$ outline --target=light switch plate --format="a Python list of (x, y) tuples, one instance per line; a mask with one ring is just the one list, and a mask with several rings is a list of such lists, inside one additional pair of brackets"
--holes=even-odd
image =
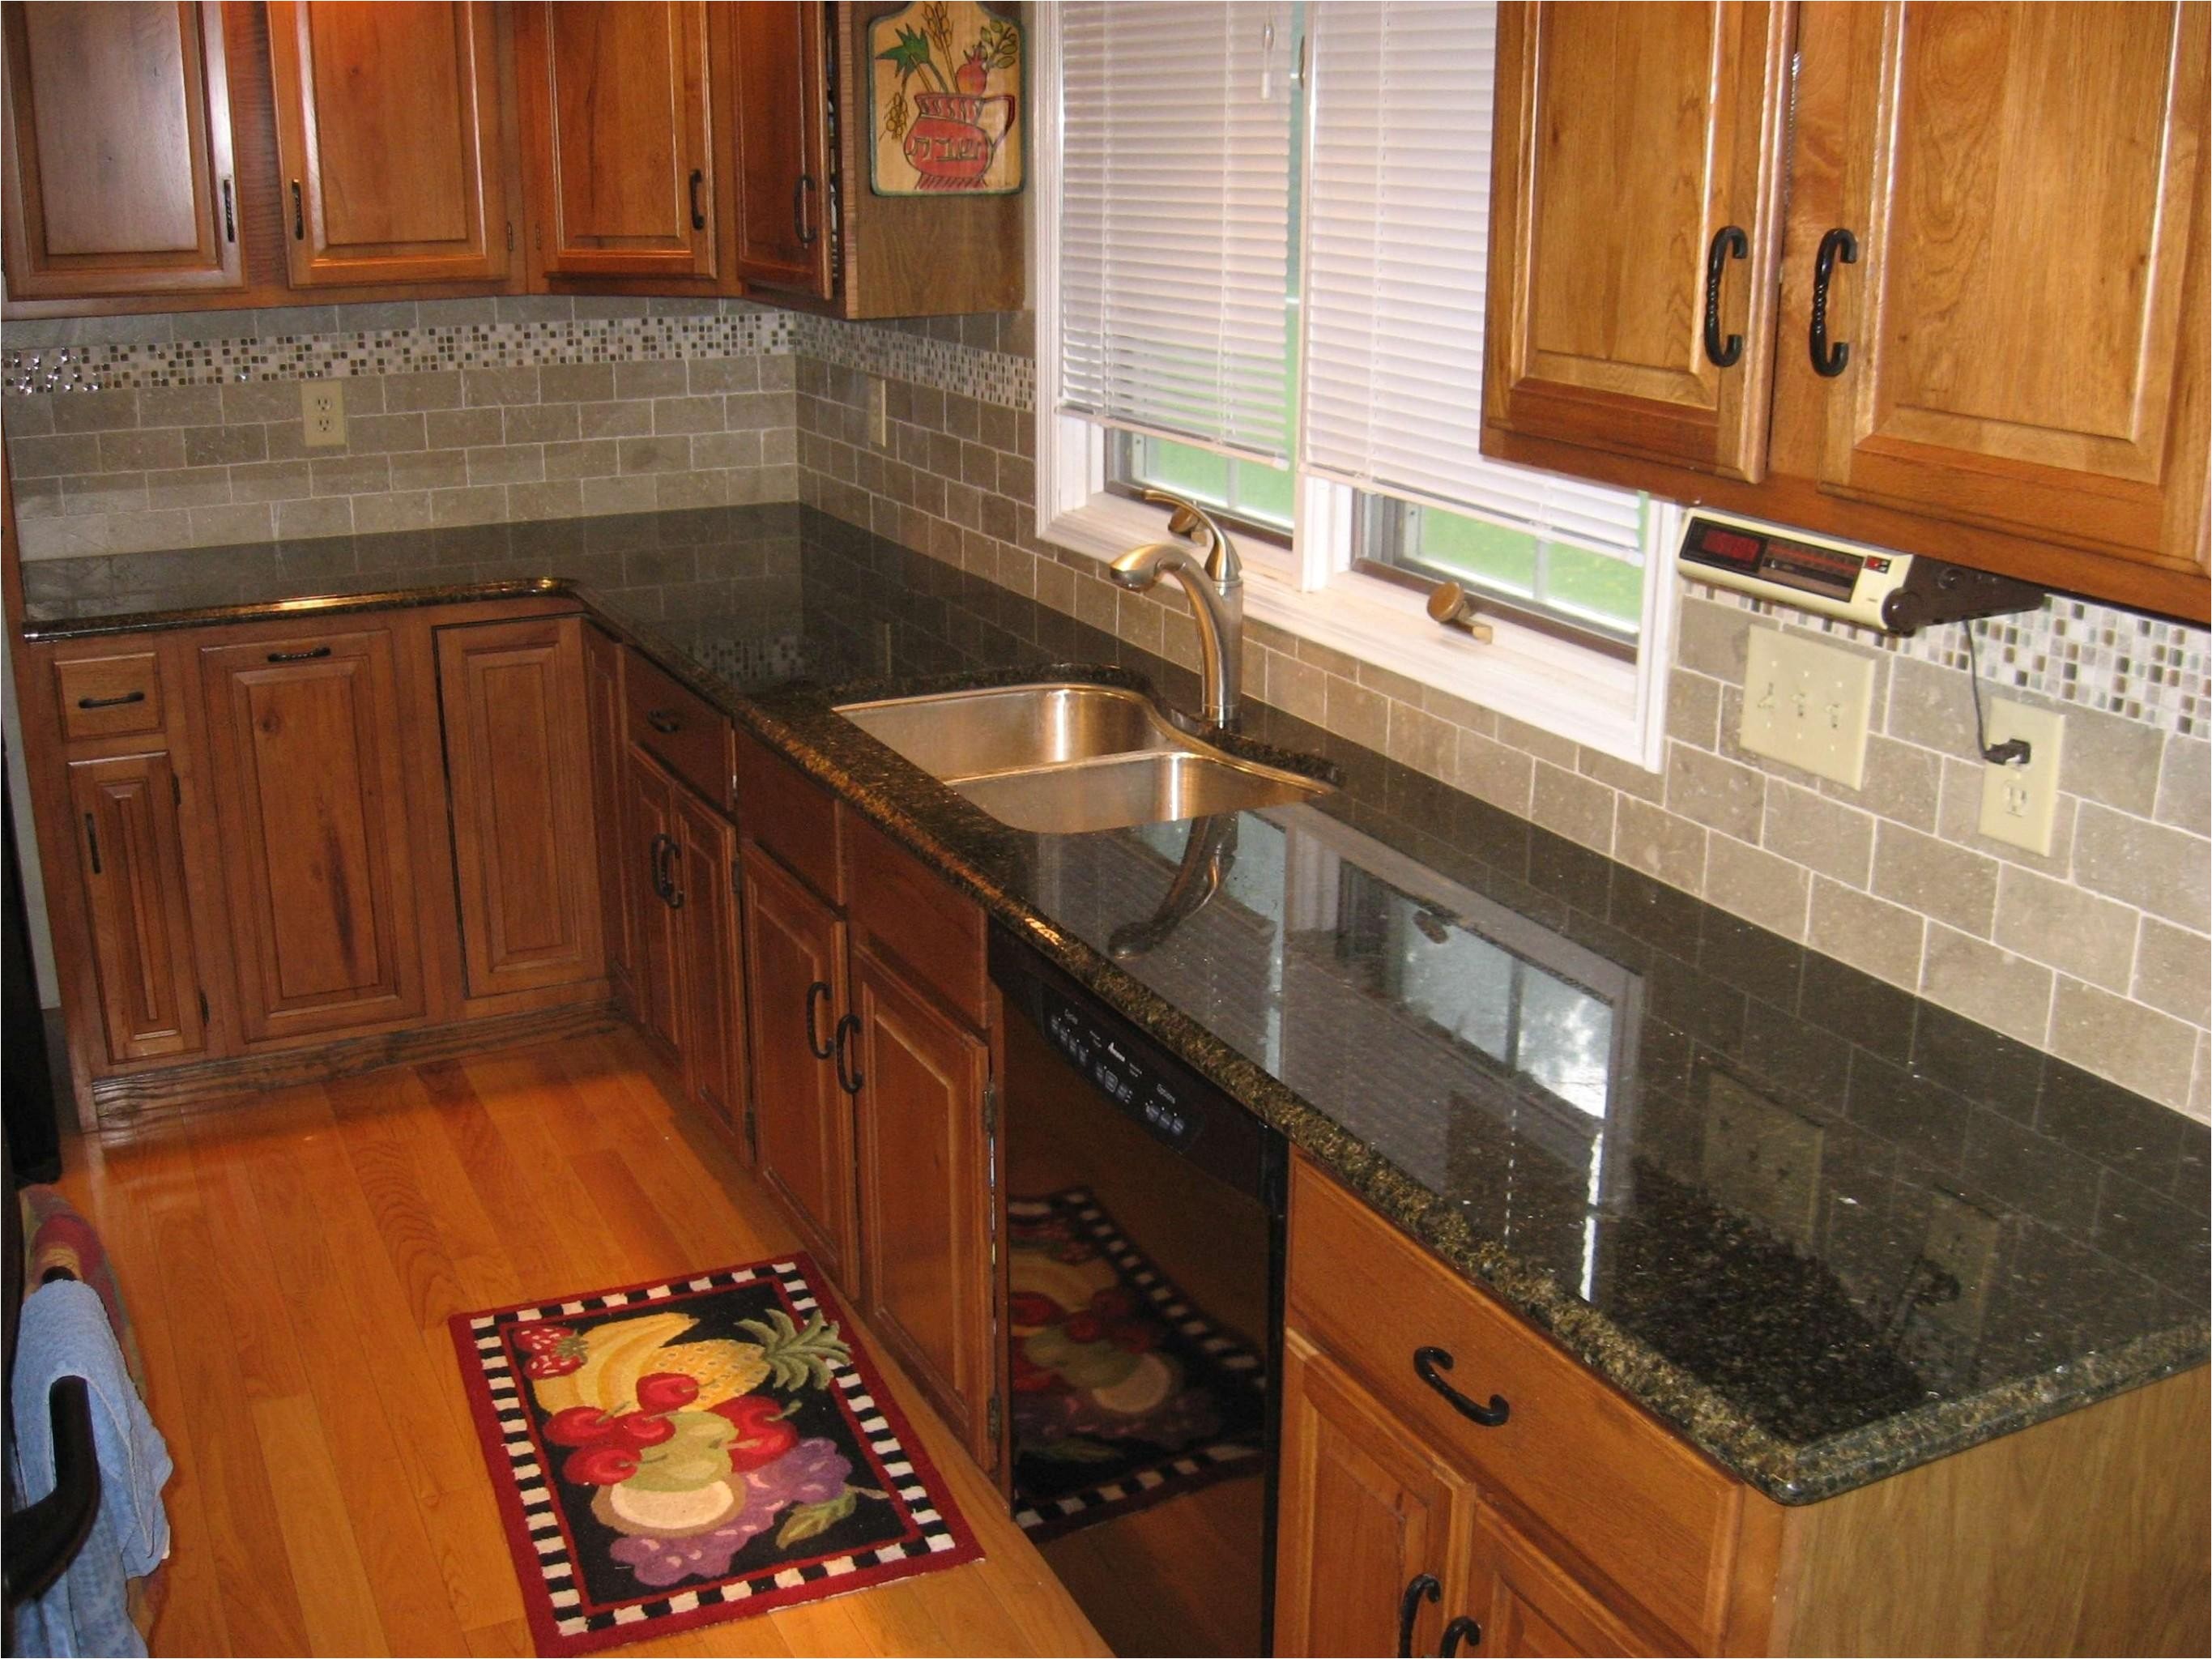
[(868, 432), (872, 445), (878, 450), (889, 450), (890, 443), (886, 382), (881, 378), (871, 376), (868, 380), (867, 404)]
[(1984, 763), (1978, 829), (1983, 836), (2046, 856), (2051, 853), (2063, 748), (2064, 719), (2058, 712), (1993, 699), (1987, 712), (1987, 738), (1991, 746), (2020, 738), (2031, 745), (2028, 760), (2003, 765)]
[(1749, 634), (1744, 702), (1738, 738), (1742, 747), (1856, 789), (1863, 786), (1875, 665), (1871, 659), (1780, 630), (1755, 627)]
[(346, 442), (346, 424), (343, 382), (335, 379), (303, 381), (301, 386), (305, 446), (311, 447), (343, 447)]

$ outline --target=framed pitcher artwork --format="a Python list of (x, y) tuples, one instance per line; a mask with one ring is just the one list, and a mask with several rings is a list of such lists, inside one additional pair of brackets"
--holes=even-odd
[(1024, 183), (1024, 44), (1021, 24), (973, 0), (915, 0), (915, 3), (872, 20), (866, 37), (870, 65), (870, 188), (878, 196), (1003, 195), (1018, 193)]

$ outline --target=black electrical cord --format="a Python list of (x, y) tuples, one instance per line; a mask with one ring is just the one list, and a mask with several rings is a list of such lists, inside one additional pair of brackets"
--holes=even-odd
[(1976, 730), (1976, 744), (1984, 760), (1991, 764), (2027, 764), (2032, 757), (2032, 745), (2025, 739), (2014, 738), (1992, 746), (1987, 740), (1979, 689), (1979, 681), (1973, 623), (1969, 620), (1960, 623), (1966, 636)]

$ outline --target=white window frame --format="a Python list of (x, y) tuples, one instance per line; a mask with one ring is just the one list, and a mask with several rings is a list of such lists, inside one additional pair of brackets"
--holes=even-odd
[[(1291, 556), (1287, 560), (1246, 559), (1245, 616), (1655, 772), (1663, 766), (1668, 672), (1674, 653), (1678, 588), (1672, 568), (1681, 513), (1674, 504), (1654, 498), (1645, 520), (1644, 612), (1633, 663), (1492, 614), (1492, 640), (1481, 644), (1430, 620), (1419, 592), (1352, 568), (1358, 502), (1352, 489), (1300, 474)], [(1057, 5), (1046, 3), (1032, 11), (1035, 167), (1030, 209), (1031, 288), (1036, 311), (1036, 534), (1054, 544), (1107, 562), (1139, 543), (1165, 535), (1166, 510), (1108, 491), (1108, 430), (1102, 424), (1060, 410), (1060, 33)]]

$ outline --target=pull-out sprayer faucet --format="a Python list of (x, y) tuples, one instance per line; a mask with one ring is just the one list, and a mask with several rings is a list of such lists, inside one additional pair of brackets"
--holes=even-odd
[(1114, 561), (1109, 570), (1113, 581), (1133, 592), (1146, 592), (1168, 574), (1176, 576), (1187, 592), (1199, 633), (1205, 720), (1224, 728), (1233, 728), (1237, 720), (1241, 679), (1241, 631), (1243, 588), (1240, 561), (1226, 533), (1204, 507), (1164, 491), (1146, 490), (1144, 500), (1170, 506), (1170, 532), (1195, 541), (1203, 536), (1204, 563), (1182, 541), (1143, 544)]

